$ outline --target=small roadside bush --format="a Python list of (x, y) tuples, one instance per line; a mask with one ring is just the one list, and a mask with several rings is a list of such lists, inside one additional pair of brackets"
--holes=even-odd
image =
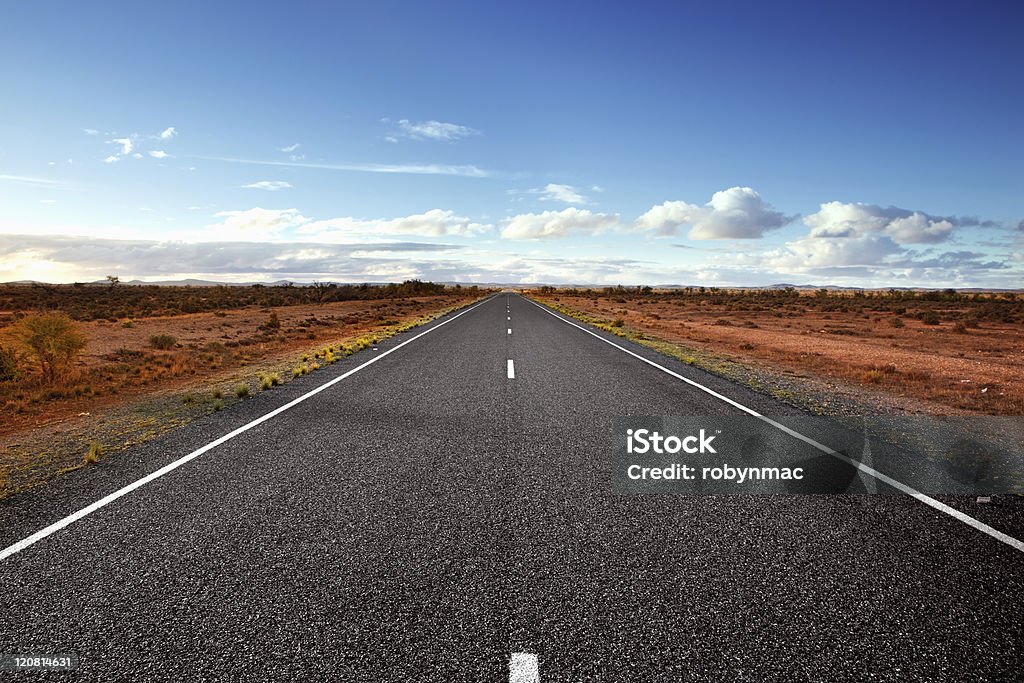
[(620, 328), (624, 326), (624, 320), (620, 318), (612, 321), (611, 324), (612, 327)]
[(862, 383), (877, 384), (881, 383), (883, 377), (883, 373), (876, 369), (865, 371), (861, 376)]
[(279, 318), (276, 312), (272, 312), (268, 318), (260, 328), (262, 330), (270, 331), (271, 330), (277, 330), (281, 328), (281, 323)]
[(173, 348), (177, 342), (176, 338), (167, 334), (150, 335), (149, 341), (150, 345), (154, 348), (162, 350), (168, 350)]
[(17, 333), (24, 345), (39, 363), (43, 382), (49, 384), (57, 381), (66, 375), (87, 343), (86, 337), (77, 324), (63, 313), (46, 313), (26, 316), (18, 323)]
[(259, 375), (259, 381), (261, 390), (267, 390), (273, 387), (282, 384), (282, 381), (278, 373), (268, 373)]
[(84, 458), (84, 462), (87, 464), (93, 464), (98, 463), (104, 454), (104, 449), (102, 445), (92, 441), (89, 445)]
[(0, 347), (0, 382), (14, 381), (20, 378), (19, 359), (14, 350)]
[(248, 396), (250, 392), (248, 385), (244, 383), (238, 383), (234, 388), (234, 393), (237, 398), (244, 398)]

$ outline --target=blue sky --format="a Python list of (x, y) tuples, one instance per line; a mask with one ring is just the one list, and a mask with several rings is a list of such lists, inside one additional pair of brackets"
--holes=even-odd
[(1024, 60), (1018, 47), (1024, 8), (1017, 3), (514, 3), (246, 3), (235, 8), (209, 3), (58, 3), (6, 2), (0, 29), (0, 76), (5, 102), (0, 135), (0, 280), (174, 279), (387, 281), (409, 278), (494, 282), (751, 285), (785, 282), (863, 286), (1020, 286), (1024, 272)]

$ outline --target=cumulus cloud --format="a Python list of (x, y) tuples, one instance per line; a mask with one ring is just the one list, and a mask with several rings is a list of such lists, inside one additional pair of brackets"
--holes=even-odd
[(537, 188), (529, 191), (532, 193), (540, 194), (543, 201), (557, 201), (569, 204), (584, 204), (588, 203), (587, 198), (580, 193), (576, 188), (570, 185), (550, 183), (543, 188)]
[(563, 238), (572, 235), (594, 235), (618, 227), (621, 222), (617, 214), (594, 213), (571, 207), (560, 211), (547, 211), (537, 214), (519, 214), (508, 220), (500, 235), (506, 239), (536, 239)]
[(960, 219), (953, 217), (935, 217), (921, 212), (892, 207), (885, 208), (870, 204), (832, 201), (820, 205), (819, 212), (805, 217), (804, 223), (810, 227), (812, 237), (857, 237), (867, 235), (886, 235), (899, 244), (928, 244), (941, 242), (948, 238), (956, 224), (962, 224)]
[(467, 126), (433, 120), (418, 122), (413, 122), (407, 119), (402, 119), (397, 122), (398, 131), (396, 135), (388, 136), (394, 138), (398, 135), (415, 140), (453, 141), (480, 134), (479, 130)]
[(105, 163), (115, 163), (119, 161), (120, 157), (116, 155), (109, 155), (111, 156), (107, 156), (104, 160)]
[(161, 132), (158, 136), (161, 140), (168, 140), (176, 136), (178, 131), (173, 127), (168, 127)]
[(785, 247), (765, 253), (763, 259), (765, 265), (787, 272), (800, 272), (818, 268), (824, 268), (858, 266), (880, 266), (890, 257), (903, 253), (902, 249), (891, 237), (883, 235), (864, 235), (860, 236), (825, 239), (817, 237), (807, 237), (787, 243)]
[(680, 228), (687, 225), (691, 226), (688, 236), (692, 239), (748, 239), (762, 237), (765, 232), (776, 229), (792, 221), (795, 217), (782, 214), (763, 201), (756, 191), (748, 187), (733, 187), (715, 193), (707, 204), (700, 206), (681, 201), (667, 201), (650, 209), (636, 220), (634, 227), (665, 236), (677, 234)]
[(252, 238), (271, 237), (285, 230), (297, 227), (309, 222), (309, 219), (301, 215), (297, 209), (265, 209), (258, 207), (246, 210), (226, 211), (217, 212), (214, 216), (226, 218), (222, 224), (212, 227), (240, 236)]
[(154, 150), (149, 152), (149, 155), (154, 158), (161, 159), (169, 158), (169, 154), (162, 150)]
[(254, 189), (258, 189), (268, 191), (277, 191), (283, 189), (288, 189), (293, 187), (288, 181), (272, 181), (264, 180), (242, 185), (241, 188)]

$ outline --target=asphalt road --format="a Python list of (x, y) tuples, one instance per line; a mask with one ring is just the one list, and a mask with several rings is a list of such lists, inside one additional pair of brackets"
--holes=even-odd
[[(795, 408), (603, 333), (593, 337), (515, 294), (500, 294), (455, 318), (445, 318), (51, 484), (0, 503), (0, 549), (18, 541), (378, 356), (378, 361), (0, 561), (0, 652), (78, 655), (77, 680), (553, 681), (892, 680), (1020, 680), (1024, 657), (1024, 552), (907, 495), (623, 496), (610, 491), (610, 429), (615, 415), (741, 415), (737, 408), (600, 340), (604, 337), (765, 415), (794, 415)], [(989, 508), (992, 526), (1005, 523)]]

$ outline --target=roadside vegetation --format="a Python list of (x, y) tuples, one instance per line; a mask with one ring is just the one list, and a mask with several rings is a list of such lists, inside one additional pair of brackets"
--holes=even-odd
[[(596, 289), (543, 288), (530, 292), (534, 298), (607, 331), (653, 347), (721, 375), (750, 377), (740, 366), (779, 370), (790, 379), (804, 377), (842, 383), (891, 396), (920, 400), (954, 411), (1001, 415), (1024, 415), (1024, 294), (1013, 292), (800, 289), (793, 287), (763, 289), (612, 287)], [(792, 395), (790, 380), (784, 389), (762, 380), (758, 389)]]
[[(268, 308), (256, 305), (240, 309), (148, 318), (130, 310), (132, 325), (107, 320), (77, 321), (60, 311), (35, 311), (16, 305), (0, 312), (0, 496), (37, 484), (58, 473), (100, 462), (107, 455), (244, 399), (310, 373), (475, 300), (488, 292), (474, 288), (447, 288), (427, 283), (413, 283), (407, 290), (443, 293), (399, 299), (390, 296), (402, 286), (366, 287), (389, 296), (381, 299), (327, 301)], [(130, 290), (128, 285), (83, 288), (104, 299), (111, 290)], [(183, 290), (191, 298), (200, 288), (171, 288)]]
[(120, 283), (114, 275), (105, 283), (54, 285), (37, 283), (0, 285), (0, 311), (60, 311), (76, 321), (107, 320), (111, 322), (128, 321), (139, 318), (234, 310), (250, 307), (268, 308), (306, 304), (320, 305), (344, 301), (369, 301), (450, 294), (463, 288), (413, 280), (397, 284), (376, 285), (372, 284), (342, 285), (323, 283), (301, 286), (285, 284), (272, 286), (259, 285), (243, 286), (177, 286), (133, 285)]

